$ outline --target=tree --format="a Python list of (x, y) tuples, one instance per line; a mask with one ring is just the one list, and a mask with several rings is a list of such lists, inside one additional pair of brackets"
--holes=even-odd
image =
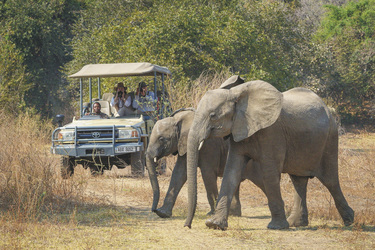
[(324, 45), (325, 54), (319, 59), (326, 64), (323, 68), (325, 93), (334, 99), (336, 103), (342, 104), (339, 108), (339, 112), (348, 114), (350, 112), (356, 115), (368, 116), (365, 109), (357, 109), (375, 96), (375, 0), (360, 0), (355, 2), (351, 2), (341, 7), (326, 5), (328, 11), (317, 33), (315, 38), (317, 42)]
[(15, 45), (10, 42), (8, 38), (8, 29), (4, 26), (0, 34), (0, 109), (16, 113), (25, 106), (24, 97), (25, 92), (31, 87), (28, 83), (28, 75), (25, 71), (25, 68), (23, 64), (23, 58), (19, 51), (17, 51)]
[(58, 90), (62, 81), (59, 69), (67, 62), (71, 60), (68, 42), (72, 36), (70, 32), (70, 27), (75, 18), (75, 11), (80, 9), (80, 2), (77, 0), (56, 0), (52, 1), (34, 0), (30, 1), (18, 0), (7, 0), (0, 3), (1, 14), (0, 19), (0, 24), (4, 27), (8, 27), (13, 32), (8, 32), (7, 36), (9, 40), (15, 47), (23, 59), (23, 64), (26, 71), (29, 75), (28, 83), (31, 87), (26, 90), (24, 98), (25, 102), (28, 107), (35, 108), (45, 115), (51, 115), (52, 107), (58, 104)]
[[(281, 90), (300, 85), (299, 80), (303, 78), (301, 68), (305, 62), (299, 59), (301, 46), (307, 46), (306, 42), (288, 17), (292, 12), (285, 4), (273, 1), (190, 1), (182, 0), (176, 1), (164, 0), (136, 6), (134, 1), (128, 1), (120, 7), (117, 0), (106, 1), (105, 12), (113, 12), (113, 15), (106, 16), (93, 14), (94, 5), (88, 7), (75, 27), (76, 37), (73, 41), (74, 59), (66, 68), (68, 73), (74, 72), (85, 64), (92, 63), (127, 62), (146, 61), (167, 66), (173, 71), (175, 81), (179, 84), (189, 84), (190, 79), (196, 79), (203, 71), (212, 70), (228, 70), (246, 76), (248, 80), (259, 78), (269, 81)], [(94, 27), (89, 32), (86, 27)], [(132, 11), (127, 10), (132, 6)]]

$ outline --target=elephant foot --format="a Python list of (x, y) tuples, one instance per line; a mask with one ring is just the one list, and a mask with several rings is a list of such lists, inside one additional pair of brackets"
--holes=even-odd
[(162, 208), (158, 208), (160, 209), (156, 209), (154, 212), (160, 217), (163, 218), (169, 218), (173, 215), (172, 214), (171, 212), (168, 212), (162, 209)]
[(227, 220), (225, 219), (221, 221), (218, 221), (213, 218), (209, 218), (211, 219), (207, 219), (205, 223), (207, 227), (209, 227), (211, 229), (218, 229), (223, 230), (223, 231), (227, 229), (228, 225)]
[(308, 226), (308, 220), (307, 216), (300, 216), (293, 214), (292, 214), (288, 217), (287, 222), (288, 222), (290, 227), (299, 227)]
[(289, 227), (289, 222), (288, 224), (287, 220), (283, 219), (272, 219), (270, 223), (268, 224), (267, 228), (270, 229), (274, 229), (278, 230), (283, 229), (288, 229)]
[(345, 226), (351, 226), (349, 225), (353, 224), (354, 220), (354, 211), (349, 207), (348, 211), (345, 213), (346, 214), (342, 216), (344, 223)]

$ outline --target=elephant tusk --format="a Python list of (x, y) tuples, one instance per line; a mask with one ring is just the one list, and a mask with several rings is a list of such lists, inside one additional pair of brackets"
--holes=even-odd
[(198, 151), (200, 151), (203, 145), (204, 141), (204, 140), (200, 142), (198, 149)]
[(157, 163), (157, 157), (154, 157), (154, 163)]

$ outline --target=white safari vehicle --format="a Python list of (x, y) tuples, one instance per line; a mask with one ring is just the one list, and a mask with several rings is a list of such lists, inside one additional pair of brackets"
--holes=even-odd
[[(51, 153), (61, 155), (61, 173), (63, 178), (68, 178), (74, 173), (74, 169), (77, 164), (82, 164), (83, 167), (88, 168), (94, 173), (103, 173), (104, 170), (110, 170), (113, 164), (120, 168), (124, 168), (130, 164), (132, 175), (143, 176), (145, 161), (144, 155), (150, 135), (156, 119), (161, 118), (166, 109), (165, 105), (167, 98), (164, 89), (164, 80), (172, 74), (167, 68), (147, 63), (118, 63), (116, 64), (92, 64), (84, 66), (81, 70), (68, 77), (80, 79), (80, 119), (73, 118), (72, 122), (63, 126), (64, 115), (57, 115), (57, 120), (59, 127), (53, 131), (52, 140)], [(104, 93), (101, 97), (101, 90), (100, 79), (104, 77), (133, 77), (131, 76), (146, 77), (153, 77), (153, 85), (148, 88), (155, 93), (155, 99), (153, 103), (155, 109), (150, 118), (150, 113), (145, 114), (134, 110), (134, 114), (125, 116), (115, 116), (115, 109), (109, 105), (114, 93)], [(109, 119), (103, 119), (97, 115), (85, 115), (86, 112), (91, 110), (92, 103), (98, 101), (101, 105), (101, 111), (109, 116)], [(89, 79), (89, 102), (83, 103), (83, 79)], [(97, 78), (98, 98), (92, 98), (92, 78)], [(134, 82), (134, 91), (136, 90), (138, 83)]]

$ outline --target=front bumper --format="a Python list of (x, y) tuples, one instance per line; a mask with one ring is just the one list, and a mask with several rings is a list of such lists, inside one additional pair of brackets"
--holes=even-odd
[(80, 145), (70, 144), (58, 144), (51, 147), (51, 153), (55, 154), (71, 156), (78, 157), (101, 156), (107, 156), (112, 157), (125, 154), (137, 152), (144, 151), (144, 146), (142, 141), (138, 143), (117, 143), (113, 145), (111, 144), (84, 144)]
[[(145, 136), (142, 132), (141, 128), (129, 125), (112, 125), (110, 126), (87, 126), (83, 127), (73, 126), (69, 128), (63, 128), (67, 131), (74, 131), (74, 136), (73, 140), (59, 140), (55, 139), (57, 134), (62, 128), (55, 129), (52, 135), (52, 140), (51, 153), (56, 154), (70, 156), (78, 158), (81, 157), (90, 157), (97, 156), (110, 157), (143, 151), (145, 150), (143, 142), (140, 138)], [(120, 140), (127, 140), (117, 138), (118, 130), (120, 128), (125, 128), (130, 127), (133, 129), (138, 131), (138, 137), (132, 138), (134, 141), (117, 141)], [(81, 133), (98, 133), (99, 137), (88, 137), (84, 134)], [(100, 137), (102, 133), (106, 137)]]

